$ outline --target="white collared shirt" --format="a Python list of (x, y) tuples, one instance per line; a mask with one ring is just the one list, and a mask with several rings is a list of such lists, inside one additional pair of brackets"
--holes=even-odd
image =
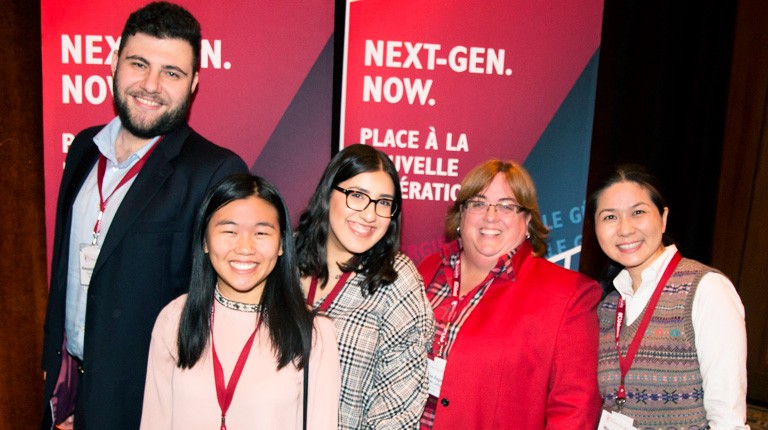
[[(70, 232), (65, 319), (65, 327), (67, 339), (67, 351), (73, 356), (83, 359), (83, 351), (88, 287), (81, 285), (79, 256), (81, 244), (90, 244), (93, 239), (94, 228), (100, 207), (97, 173), (97, 163), (95, 163), (80, 189), (72, 206), (72, 219)], [(107, 160), (102, 190), (104, 197), (111, 196), (102, 216), (97, 244), (101, 246), (104, 242), (112, 221), (117, 210), (136, 177), (132, 178), (116, 191), (115, 188), (132, 166), (148, 152), (159, 139), (153, 139), (121, 163), (117, 164), (115, 142), (122, 127), (119, 117), (115, 117), (92, 139), (100, 152)]]
[[(718, 273), (707, 273), (702, 278), (696, 291), (692, 307), (692, 318), (697, 355), (703, 379), (704, 406), (711, 430), (732, 430), (750, 429), (746, 424), (746, 357), (747, 353), (744, 308), (739, 296), (729, 279)], [(644, 310), (666, 268), (677, 250), (676, 246), (671, 245), (641, 273), (641, 286), (633, 292), (631, 278), (627, 270), (622, 270), (612, 283), (626, 302), (626, 326), (631, 325)]]

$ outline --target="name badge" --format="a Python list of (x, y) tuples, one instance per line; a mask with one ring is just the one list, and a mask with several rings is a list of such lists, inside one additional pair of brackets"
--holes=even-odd
[(431, 395), (435, 397), (439, 397), (440, 391), (447, 362), (444, 358), (436, 357), (428, 360), (429, 385), (428, 392)]
[(634, 420), (630, 417), (615, 411), (610, 411), (603, 409), (602, 412), (600, 421), (598, 425), (598, 430), (637, 430), (637, 428), (633, 426)]
[(80, 269), (80, 284), (84, 287), (88, 288), (91, 278), (99, 253), (100, 249), (97, 245), (87, 244), (81, 244), (80, 247), (79, 257)]

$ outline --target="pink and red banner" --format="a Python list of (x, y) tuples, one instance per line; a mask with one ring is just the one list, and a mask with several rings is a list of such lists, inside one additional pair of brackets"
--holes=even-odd
[[(199, 86), (189, 124), (207, 138), (240, 154), (253, 171), (275, 183), (286, 199), (296, 222), (331, 154), (333, 79), (342, 79), (341, 147), (361, 141), (390, 153), (399, 171), (405, 199), (403, 249), (417, 262), (438, 249), (443, 240), (442, 221), (464, 175), (477, 163), (493, 157), (522, 161), (536, 180), (545, 221), (552, 230), (549, 256), (578, 254), (589, 154), (603, 0), (566, 0), (556, 3), (513, 0), (479, 2), (423, 0), (361, 0), (347, 2), (343, 77), (333, 76), (334, 3), (327, 0), (275, 2), (181, 0), (201, 23), (204, 37)], [(110, 59), (127, 16), (146, 1), (81, 0), (76, 3), (42, 0), (42, 33), (46, 204), (49, 247), (52, 236), (56, 197), (68, 143), (83, 128), (108, 122), (113, 116)]]
[[(316, 181), (330, 157), (331, 135), (334, 3), (326, 0), (264, 2), (241, 0), (214, 2), (203, 0), (178, 0), (201, 22), (203, 39), (199, 85), (190, 116), (190, 125), (208, 139), (239, 154), (254, 171), (277, 184), (285, 196), (293, 215), (303, 208)], [(41, 0), (42, 32), (45, 167), (47, 234), (50, 251), (57, 194), (68, 145), (76, 133), (87, 127), (108, 122), (115, 115), (112, 105), (112, 79), (109, 66), (113, 50), (118, 49), (120, 33), (128, 15), (148, 2), (144, 0), (111, 1), (101, 0), (80, 0), (72, 2)]]
[[(471, 2), (452, 0), (360, 0), (347, 3), (341, 147), (357, 142), (372, 145), (390, 154), (399, 171), (404, 198), (404, 251), (416, 261), (438, 250), (443, 240), (443, 218), (458, 190), (461, 179), (475, 165), (490, 158), (513, 159), (525, 164), (538, 184), (538, 178), (556, 178), (554, 188), (563, 187), (572, 198), (549, 203), (547, 194), (539, 186), (540, 202), (555, 243), (550, 242), (550, 255), (579, 249), (591, 132), (597, 52), (599, 48), (603, 0), (566, 0), (553, 3), (510, 0)], [(577, 152), (563, 168), (553, 169), (544, 159), (542, 165), (529, 166), (528, 159), (538, 145), (547, 146), (545, 152), (557, 157), (559, 150), (552, 152), (550, 146), (563, 147), (561, 154)], [(573, 128), (573, 134), (557, 135), (558, 126)], [(563, 239), (557, 235), (570, 229)]]

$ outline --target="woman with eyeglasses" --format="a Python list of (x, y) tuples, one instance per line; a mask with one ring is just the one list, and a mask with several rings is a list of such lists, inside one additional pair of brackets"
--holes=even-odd
[(328, 165), (299, 223), (296, 242), (303, 287), (309, 304), (320, 314), (329, 316), (335, 324), (341, 364), (341, 395), (339, 417), (339, 429), (368, 429), (381, 428), (404, 429), (417, 427), (427, 397), (427, 348), (431, 342), (433, 327), (432, 311), (426, 299), (421, 278), (411, 260), (399, 251), (402, 200), (397, 171), (388, 156), (370, 146), (355, 144), (340, 151)]
[(446, 232), (451, 241), (439, 252), (425, 259), (419, 266), (435, 316), (436, 330), (429, 354), (430, 394), (421, 422), (421, 429), (537, 429), (594, 429), (597, 425), (601, 403), (596, 380), (598, 328), (596, 308), (601, 292), (597, 283), (581, 274), (563, 268), (544, 259), (548, 230), (542, 223), (532, 179), (520, 165), (512, 161), (490, 160), (471, 170), (463, 180), (460, 191), (446, 218)]

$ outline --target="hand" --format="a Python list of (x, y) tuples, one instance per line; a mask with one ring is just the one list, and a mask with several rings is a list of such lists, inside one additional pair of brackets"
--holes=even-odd
[(71, 415), (63, 422), (57, 425), (56, 424), (56, 429), (63, 430), (73, 430), (74, 428), (74, 415)]

